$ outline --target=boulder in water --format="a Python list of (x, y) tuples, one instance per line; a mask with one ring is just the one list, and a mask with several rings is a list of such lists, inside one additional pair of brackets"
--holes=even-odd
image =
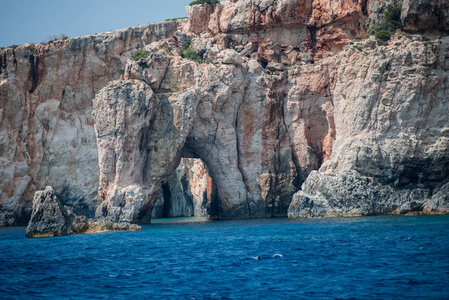
[(43, 191), (38, 191), (34, 194), (32, 215), (26, 230), (26, 237), (50, 237), (74, 234), (97, 232), (107, 230), (132, 231), (141, 230), (141, 227), (137, 225), (123, 222), (119, 223), (108, 222), (105, 220), (96, 220), (90, 219), (85, 216), (80, 216), (75, 213), (72, 208), (63, 205), (60, 199), (51, 186), (47, 186)]
[(70, 222), (67, 210), (62, 204), (55, 193), (55, 191), (52, 187), (48, 186), (42, 191), (37, 191), (34, 196), (32, 214), (26, 230), (26, 237), (47, 237), (69, 235), (72, 227)]

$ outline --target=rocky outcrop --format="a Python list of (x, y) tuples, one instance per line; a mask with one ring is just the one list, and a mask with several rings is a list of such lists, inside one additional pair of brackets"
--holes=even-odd
[[(289, 64), (294, 64), (299, 61), (308, 62), (315, 55), (329, 55), (328, 51), (337, 51), (356, 37), (361, 37), (367, 29), (368, 1), (344, 1), (336, 2), (332, 1), (276, 0), (258, 0), (254, 1), (225, 1), (213, 6), (204, 6), (198, 5), (186, 7), (189, 17), (189, 30), (201, 36), (206, 45), (211, 42), (225, 48), (245, 48), (244, 53), (251, 54), (252, 58), (266, 63), (271, 62)], [(205, 52), (205, 57), (214, 60), (216, 48)]]
[(31, 217), (26, 232), (26, 237), (50, 237), (84, 233), (89, 233), (107, 230), (140, 230), (139, 226), (127, 223), (109, 223), (104, 220), (94, 220), (76, 214), (72, 207), (64, 206), (52, 187), (47, 186), (44, 191), (36, 191), (33, 201), (33, 208)]
[[(449, 135), (448, 109), (449, 75), (447, 66), (448, 60), (449, 38), (445, 37), (432, 42), (424, 42), (419, 35), (410, 39), (401, 38), (388, 47), (373, 47), (373, 41), (368, 40), (347, 48), (339, 69), (333, 98), (335, 127), (337, 132), (331, 159), (325, 162), (317, 172), (312, 172), (298, 193), (294, 197), (289, 209), (289, 216), (358, 215), (396, 213), (421, 212), (425, 213), (448, 212), (447, 187), (449, 180)], [(378, 59), (367, 62), (365, 58), (377, 55)]]
[(71, 231), (70, 229), (71, 225), (68, 219), (68, 212), (58, 199), (53, 188), (48, 187), (43, 191), (37, 191), (33, 200), (33, 210), (29, 225), (28, 226), (26, 232), (26, 237), (46, 237), (68, 235)]
[(333, 175), (324, 174), (316, 171), (312, 172), (298, 193), (294, 195), (293, 200), (289, 208), (288, 217), (349, 216), (357, 216), (387, 214), (434, 214), (449, 213), (448, 184), (434, 189), (426, 187), (407, 188), (397, 189), (389, 185), (385, 185), (371, 177), (363, 176), (359, 173), (351, 170), (337, 173)]
[[(344, 214), (354, 210), (337, 208), (348, 181), (354, 182), (354, 190), (376, 191), (374, 187), (400, 194), (388, 206), (370, 213), (405, 212), (411, 194), (417, 205), (409, 205), (412, 211), (445, 211), (448, 179), (447, 128), (447, 73), (449, 69), (447, 31), (447, 1), (374, 1), (268, 0), (238, 1), (222, 1), (214, 6), (203, 5), (188, 7), (189, 20), (146, 25), (87, 37), (71, 38), (48, 45), (27, 45), (1, 50), (0, 58), (0, 226), (26, 224), (31, 213), (31, 200), (36, 190), (52, 185), (67, 207), (93, 206), (89, 213), (107, 222), (148, 222), (162, 192), (174, 201), (170, 215), (191, 214), (190, 197), (185, 178), (176, 170), (183, 158), (200, 158), (211, 176), (207, 186), (207, 213), (214, 218), (286, 216), (289, 207), (291, 216), (326, 214), (316, 212), (304, 203), (326, 203), (328, 214)], [(404, 30), (423, 33), (432, 40), (426, 41), (419, 36), (400, 37), (400, 32), (386, 46), (379, 46), (374, 39), (348, 43), (364, 34), (368, 26), (380, 21), (388, 4), (401, 5)], [(150, 55), (137, 61), (129, 60), (134, 49), (146, 49)], [(187, 48), (198, 55), (198, 63), (182, 57)], [(194, 202), (197, 196), (204, 208), (204, 192), (191, 192)], [(333, 199), (323, 191), (328, 188), (336, 193)], [(359, 214), (370, 214), (369, 209), (359, 209)], [(369, 204), (377, 197), (366, 197)], [(190, 182), (190, 187), (202, 185)]]

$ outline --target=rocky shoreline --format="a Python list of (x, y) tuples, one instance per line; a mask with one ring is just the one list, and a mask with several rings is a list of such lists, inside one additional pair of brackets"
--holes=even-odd
[[(203, 214), (215, 219), (281, 217), (345, 216), (399, 213), (404, 214), (449, 213), (449, 34), (448, 0), (423, 6), (422, 1), (366, 1), (350, 2), (311, 1), (306, 5), (296, 0), (272, 0), (242, 1), (232, 0), (213, 5), (197, 5), (186, 8), (190, 19), (151, 24), (90, 36), (61, 40), (49, 45), (25, 45), (0, 51), (0, 226), (23, 225), (31, 218), (30, 235), (52, 234), (41, 228), (58, 224), (53, 230), (56, 235), (86, 232), (103, 228), (134, 229), (132, 223), (149, 223), (152, 217)], [(400, 6), (401, 28), (384, 41), (364, 34), (385, 19), (387, 5)], [(45, 214), (45, 209), (59, 211), (57, 220)], [(185, 159), (199, 159), (202, 165), (190, 162)], [(39, 192), (48, 185), (55, 189)]]

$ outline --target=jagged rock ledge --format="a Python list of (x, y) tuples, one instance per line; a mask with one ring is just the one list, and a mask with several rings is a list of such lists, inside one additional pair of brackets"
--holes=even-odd
[(73, 234), (91, 233), (109, 230), (122, 231), (134, 231), (141, 230), (140, 226), (123, 222), (121, 223), (109, 222), (102, 219), (90, 219), (85, 216), (78, 215), (74, 212), (73, 208), (63, 205), (52, 187), (47, 186), (44, 191), (36, 191), (33, 201), (33, 206), (32, 215), (26, 230), (26, 237), (40, 238), (47, 237), (63, 236)]
[(370, 177), (365, 177), (354, 171), (341, 172), (336, 175), (329, 175), (313, 171), (303, 185), (302, 190), (295, 194), (287, 215), (292, 218), (299, 217), (320, 217), (343, 216), (358, 216), (388, 214), (404, 214), (408, 215), (423, 214), (440, 214), (449, 213), (449, 183), (433, 191), (429, 188), (401, 189), (395, 189), (389, 185), (384, 185)]

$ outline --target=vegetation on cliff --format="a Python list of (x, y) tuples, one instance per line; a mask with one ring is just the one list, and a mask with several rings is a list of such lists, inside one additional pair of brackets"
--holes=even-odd
[(202, 59), (198, 54), (196, 51), (191, 48), (191, 42), (184, 42), (183, 44), (182, 57), (190, 60), (196, 62), (201, 62), (202, 60)]
[(143, 49), (140, 49), (136, 51), (132, 54), (131, 60), (136, 61), (142, 58), (145, 58), (149, 56), (150, 54), (150, 52)]
[(191, 6), (201, 4), (205, 4), (212, 5), (216, 4), (220, 2), (219, 0), (196, 0), (192, 2), (188, 5)]
[(367, 35), (375, 35), (378, 40), (384, 41), (388, 41), (393, 33), (398, 29), (402, 28), (401, 15), (401, 5), (396, 6), (388, 5), (385, 10), (384, 15), (383, 21), (376, 25), (370, 27), (367, 32)]
[(69, 37), (63, 33), (62, 33), (58, 35), (53, 35), (49, 36), (44, 40), (42, 42), (43, 45), (47, 44), (51, 44), (55, 42), (55, 41), (62, 40), (67, 40)]
[(164, 20), (165, 22), (169, 21), (173, 21), (180, 20), (188, 19), (188, 17), (177, 17), (179, 18), (166, 19)]

